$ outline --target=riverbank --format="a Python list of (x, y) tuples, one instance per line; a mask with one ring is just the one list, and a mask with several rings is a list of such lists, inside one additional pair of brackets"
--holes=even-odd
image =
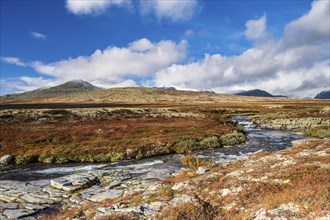
[[(53, 208), (62, 212), (72, 213), (75, 209), (88, 204), (97, 204), (105, 199), (120, 199), (124, 197), (136, 196), (135, 202), (139, 201), (138, 196), (141, 192), (152, 193), (157, 189), (152, 189), (166, 179), (180, 174), (180, 170), (184, 167), (180, 161), (182, 155), (172, 154), (172, 155), (108, 164), (50, 165), (27, 165), (14, 168), (4, 173), (0, 176), (0, 200), (4, 200), (2, 212), (3, 218), (10, 218), (29, 216), (35, 216), (47, 212)], [(248, 133), (247, 142), (239, 146), (221, 148), (199, 151), (195, 152), (195, 156), (209, 160), (208, 165), (213, 164), (217, 167), (222, 166), (226, 166), (235, 161), (241, 160), (246, 158), (254, 152), (261, 150), (274, 151), (287, 148), (291, 146), (291, 141), (303, 138), (303, 137), (293, 135), (284, 131), (273, 131), (254, 128), (251, 122), (246, 120), (246, 117), (234, 117), (240, 126), (244, 126)], [(172, 192), (164, 187), (164, 194)], [(185, 159), (185, 164), (193, 164), (189, 160)], [(207, 168), (201, 168), (201, 171), (207, 171)], [(199, 163), (196, 167), (204, 164)], [(191, 176), (196, 176), (193, 172)]]
[(301, 141), (295, 141), (293, 147), (275, 152), (268, 152), (262, 151), (252, 155), (241, 161), (229, 164), (224, 167), (216, 167), (204, 174), (199, 174), (192, 170), (181, 171), (177, 176), (168, 178), (161, 182), (146, 189), (141, 189), (129, 195), (122, 196), (114, 199), (109, 199), (98, 204), (94, 203), (87, 203), (73, 210), (56, 215), (48, 216), (42, 219), (64, 219), (68, 218), (103, 219), (216, 219), (260, 219), (264, 220), (276, 218), (287, 219), (328, 219), (330, 215), (329, 195), (330, 179), (329, 175), (330, 169), (330, 140), (313, 139)]

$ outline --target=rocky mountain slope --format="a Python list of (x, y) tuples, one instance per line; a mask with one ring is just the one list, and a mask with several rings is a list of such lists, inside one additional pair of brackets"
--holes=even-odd
[(328, 91), (323, 91), (316, 95), (315, 98), (316, 99), (330, 99), (330, 90)]

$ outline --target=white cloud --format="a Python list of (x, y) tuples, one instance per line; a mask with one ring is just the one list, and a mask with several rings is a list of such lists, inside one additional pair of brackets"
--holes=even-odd
[(15, 57), (3, 57), (2, 56), (1, 61), (11, 64), (19, 66), (26, 67), (28, 64), (25, 63), (20, 60), (19, 58)]
[(125, 6), (131, 8), (138, 5), (138, 10), (140, 10), (141, 14), (146, 15), (153, 14), (156, 18), (161, 19), (165, 18), (174, 21), (181, 21), (188, 20), (193, 17), (196, 11), (198, 3), (198, 0), (139, 0), (134, 2), (138, 2), (134, 4), (132, 0), (66, 0), (66, 6), (67, 10), (73, 14), (78, 15), (98, 15), (104, 13), (109, 7), (114, 6), (121, 7)]
[(284, 46), (297, 46), (309, 44), (322, 44), (327, 43), (329, 46), (329, 41), (330, 29), (329, 31), (330, 23), (330, 15), (329, 11), (330, 5), (330, 1), (323, 1), (319, 0), (312, 3), (312, 10), (311, 10), (303, 16), (298, 19), (293, 21), (286, 26), (285, 31)]
[(191, 29), (189, 29), (185, 31), (184, 36), (185, 38), (189, 38), (193, 37), (194, 33), (195, 32)]
[(142, 14), (153, 14), (159, 19), (166, 18), (175, 21), (180, 21), (189, 20), (195, 13), (197, 8), (198, 2), (197, 0), (172, 0), (168, 1), (162, 0), (140, 0), (140, 7)]
[(266, 25), (267, 19), (265, 15), (255, 20), (250, 20), (246, 22), (246, 29), (244, 33), (247, 38), (249, 39), (256, 40), (264, 38), (266, 35)]
[(3, 79), (0, 81), (1, 85), (1, 90), (0, 95), (16, 92), (23, 92), (32, 90), (37, 89), (43, 87), (54, 86), (62, 82), (55, 79), (45, 79), (42, 77), (37, 77), (21, 76), (23, 77), (15, 78)]
[(91, 14), (100, 14), (104, 12), (108, 7), (113, 6), (118, 6), (129, 5), (131, 1), (129, 0), (67, 0), (66, 3), (66, 7), (68, 11), (76, 15)]
[(45, 34), (37, 32), (31, 32), (31, 36), (35, 39), (40, 40), (45, 40), (47, 37)]
[(312, 3), (312, 8), (307, 14), (288, 24), (285, 29), (285, 33), (282, 39), (278, 40), (267, 39), (265, 42), (262, 38), (267, 35), (266, 30), (266, 17), (264, 16), (257, 20), (247, 22), (245, 35), (249, 38), (258, 42), (257, 46), (251, 48), (236, 56), (224, 56), (220, 54), (216, 54), (212, 55), (206, 54), (204, 59), (186, 64), (182, 65), (175, 64), (163, 70), (157, 72), (155, 79), (156, 85), (171, 84), (180, 87), (186, 87), (196, 89), (210, 88), (218, 92), (228, 92), (236, 90), (260, 88), (276, 94), (281, 94), (307, 96), (314, 96), (316, 91), (329, 90), (330, 72), (329, 60), (330, 54), (329, 14), (327, 10), (329, 7), (329, 1), (317, 1)]
[(45, 64), (39, 61), (33, 62), (31, 66), (39, 73), (67, 80), (76, 79), (81, 79), (90, 81), (98, 79), (114, 83), (124, 80), (130, 77), (145, 77), (150, 76), (161, 69), (178, 62), (182, 61), (186, 56), (187, 42), (184, 40), (177, 44), (172, 41), (161, 41), (157, 43), (151, 42), (147, 39), (144, 38), (131, 43), (127, 48), (109, 47), (102, 51), (101, 50), (97, 50), (89, 56), (82, 56), (75, 58), (71, 58), (53, 63)]
[(92, 84), (98, 87), (103, 88), (114, 88), (131, 87), (137, 87), (141, 86), (134, 81), (135, 80), (128, 79), (117, 83), (108, 83), (110, 82), (95, 80), (97, 81), (91, 81)]

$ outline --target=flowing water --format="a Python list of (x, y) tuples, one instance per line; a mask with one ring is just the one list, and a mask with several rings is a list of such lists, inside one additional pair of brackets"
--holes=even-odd
[[(165, 169), (172, 173), (182, 168), (180, 161), (182, 155), (172, 154), (173, 155), (158, 156), (139, 160), (125, 161), (109, 164), (35, 164), (17, 167), (0, 167), (0, 180), (11, 180), (24, 181), (45, 180), (77, 173), (98, 170), (127, 170), (134, 171), (136, 174), (140, 170), (152, 170), (156, 171)], [(237, 122), (245, 128), (247, 132), (247, 141), (239, 146), (218, 148), (216, 149), (199, 151), (194, 153), (197, 157), (210, 159), (220, 164), (230, 161), (236, 160), (260, 150), (265, 150), (270, 151), (281, 150), (290, 147), (293, 140), (303, 139), (305, 137), (294, 134), (287, 131), (269, 130), (256, 128), (253, 123), (243, 116), (237, 116), (232, 119)]]

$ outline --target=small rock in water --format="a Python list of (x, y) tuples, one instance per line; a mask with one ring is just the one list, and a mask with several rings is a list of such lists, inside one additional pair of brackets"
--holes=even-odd
[(200, 166), (199, 168), (198, 166), (197, 173), (199, 174), (203, 174), (209, 171), (210, 171), (210, 169), (204, 166)]
[(5, 155), (1, 157), (0, 160), (0, 164), (8, 165), (9, 164), (13, 162), (14, 160), (14, 156), (10, 155)]

